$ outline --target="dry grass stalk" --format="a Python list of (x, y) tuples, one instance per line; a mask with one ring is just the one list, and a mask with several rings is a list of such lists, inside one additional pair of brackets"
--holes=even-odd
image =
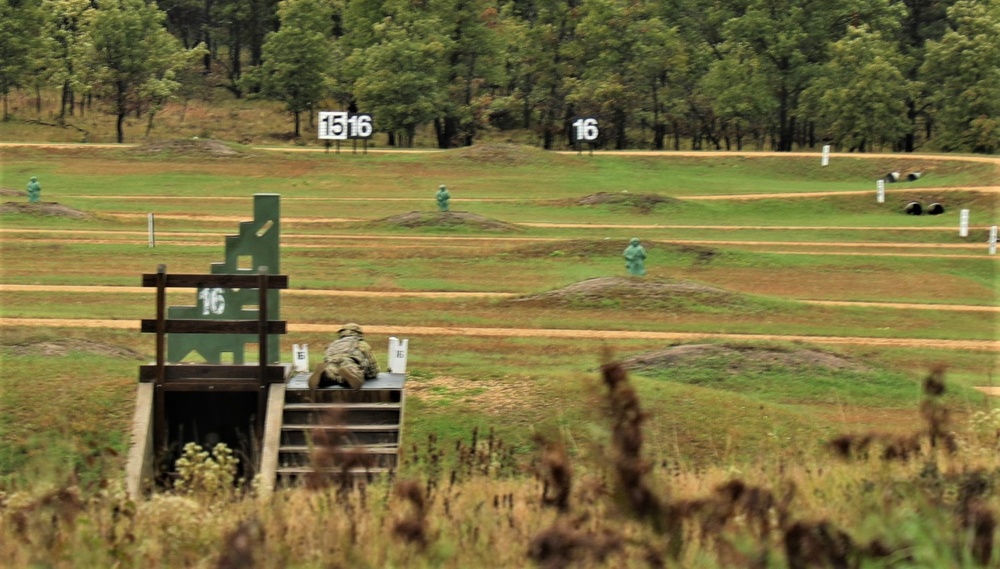
[(217, 565), (217, 569), (253, 569), (256, 565), (254, 553), (254, 546), (263, 541), (263, 533), (260, 524), (257, 520), (244, 520), (235, 529), (225, 536), (223, 550)]
[(540, 466), (538, 474), (543, 483), (542, 504), (555, 507), (559, 512), (568, 512), (570, 508), (569, 500), (571, 495), (573, 470), (564, 445), (544, 439), (541, 435), (537, 435), (534, 439), (542, 450)]
[(336, 482), (341, 492), (345, 492), (355, 484), (357, 472), (367, 472), (372, 466), (371, 456), (365, 452), (349, 447), (350, 442), (342, 430), (323, 427), (336, 427), (344, 424), (342, 411), (338, 409), (326, 410), (321, 416), (317, 428), (313, 429), (311, 435), (312, 446), (310, 456), (312, 471), (305, 476), (306, 487), (312, 489), (324, 488)]
[(419, 483), (411, 480), (406, 480), (398, 482), (393, 492), (396, 496), (405, 500), (410, 504), (410, 514), (395, 521), (393, 527), (393, 534), (408, 543), (415, 544), (421, 549), (426, 548), (429, 542), (428, 529), (428, 505)]

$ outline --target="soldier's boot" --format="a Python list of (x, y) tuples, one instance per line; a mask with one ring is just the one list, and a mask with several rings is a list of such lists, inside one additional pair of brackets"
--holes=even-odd
[(358, 390), (364, 385), (364, 374), (359, 365), (353, 361), (349, 360), (342, 363), (338, 373), (342, 383), (346, 384), (353, 389)]
[(321, 383), (325, 376), (325, 364), (322, 364), (316, 368), (316, 369), (309, 378), (308, 383), (310, 389), (315, 389), (319, 388)]

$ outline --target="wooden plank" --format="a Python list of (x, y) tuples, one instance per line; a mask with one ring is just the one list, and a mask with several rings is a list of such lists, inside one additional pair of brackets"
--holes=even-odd
[[(311, 467), (281, 467), (276, 470), (279, 475), (286, 474), (309, 474), (313, 473), (330, 474), (339, 474), (343, 472), (342, 468), (336, 467), (322, 468), (318, 469)], [(374, 467), (366, 469), (358, 467), (349, 469), (348, 474), (354, 475), (377, 474), (389, 473), (391, 469), (383, 467)]]
[[(164, 381), (177, 380), (221, 380), (252, 379), (257, 382), (260, 367), (255, 364), (244, 365), (228, 364), (168, 364), (163, 366), (164, 374)], [(272, 364), (267, 366), (264, 383), (283, 383), (291, 366), (287, 364)], [(139, 382), (155, 381), (157, 369), (156, 364), (140, 365)]]
[(129, 497), (136, 502), (144, 497), (144, 489), (151, 481), (153, 477), (154, 450), (153, 445), (154, 383), (145, 383), (138, 386), (132, 425), (132, 435), (126, 468), (126, 486)]
[(291, 411), (308, 411), (339, 410), (394, 410), (402, 408), (399, 403), (382, 403), (378, 402), (368, 403), (356, 403), (337, 402), (333, 403), (290, 403), (285, 405), (285, 409)]
[[(163, 321), (166, 333), (213, 334), (240, 334), (255, 335), (260, 332), (260, 323), (253, 320), (206, 320), (184, 319), (168, 319)], [(287, 330), (287, 324), (285, 320), (268, 321), (266, 334), (285, 334)], [(156, 319), (141, 319), (141, 332), (148, 333), (158, 332)]]
[(302, 431), (323, 430), (353, 432), (397, 432), (400, 426), (396, 424), (382, 425), (321, 425), (299, 424), (282, 425), (282, 431)]
[[(195, 288), (228, 288), (241, 289), (246, 288), (251, 289), (259, 287), (259, 276), (255, 274), (178, 274), (166, 274), (165, 286), (169, 288), (178, 288), (182, 287)], [(266, 275), (268, 289), (288, 289), (288, 275), (283, 275)], [(156, 274), (142, 274), (142, 286), (147, 287), (156, 286)]]
[(283, 420), (282, 413), (285, 396), (285, 384), (276, 384), (269, 387), (264, 431), (262, 444), (261, 461), (259, 471), (261, 477), (258, 495), (261, 499), (268, 499), (273, 492), (276, 480), (280, 442), (281, 425)]
[(256, 393), (262, 391), (262, 385), (255, 380), (238, 379), (216, 380), (209, 381), (205, 380), (182, 380), (167, 380), (163, 385), (163, 391), (173, 392), (180, 391), (186, 392), (197, 391), (226, 392), (252, 392)]
[[(336, 452), (350, 453), (380, 455), (397, 455), (399, 449), (398, 445), (386, 446), (356, 446), (339, 446), (335, 447)], [(280, 452), (297, 453), (305, 453), (310, 452), (316, 448), (305, 445), (286, 445), (279, 448)]]

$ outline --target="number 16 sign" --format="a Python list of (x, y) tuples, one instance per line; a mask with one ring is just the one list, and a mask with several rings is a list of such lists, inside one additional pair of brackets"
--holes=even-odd
[(341, 111), (320, 111), (319, 116), (319, 139), (332, 140), (365, 139), (371, 138), (373, 134), (373, 116), (365, 113), (352, 113)]

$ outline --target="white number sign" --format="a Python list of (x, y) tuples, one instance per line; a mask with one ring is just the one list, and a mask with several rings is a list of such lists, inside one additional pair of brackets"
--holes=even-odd
[(348, 118), (349, 130), (348, 137), (352, 139), (366, 139), (371, 137), (373, 133), (372, 116), (369, 114), (353, 114)]
[(334, 112), (324, 111), (319, 113), (319, 139), (336, 140), (347, 140), (348, 136), (348, 112)]
[(319, 139), (332, 140), (365, 139), (371, 138), (373, 134), (373, 116), (365, 113), (350, 113), (342, 111), (321, 111), (319, 115)]
[(573, 142), (577, 142), (581, 141), (592, 142), (596, 140), (599, 135), (599, 131), (597, 118), (591, 117), (578, 117), (575, 121), (571, 123)]
[(204, 288), (199, 290), (198, 297), (202, 305), (202, 315), (218, 315), (223, 313), (225, 309), (225, 302), (224, 289), (220, 288)]

